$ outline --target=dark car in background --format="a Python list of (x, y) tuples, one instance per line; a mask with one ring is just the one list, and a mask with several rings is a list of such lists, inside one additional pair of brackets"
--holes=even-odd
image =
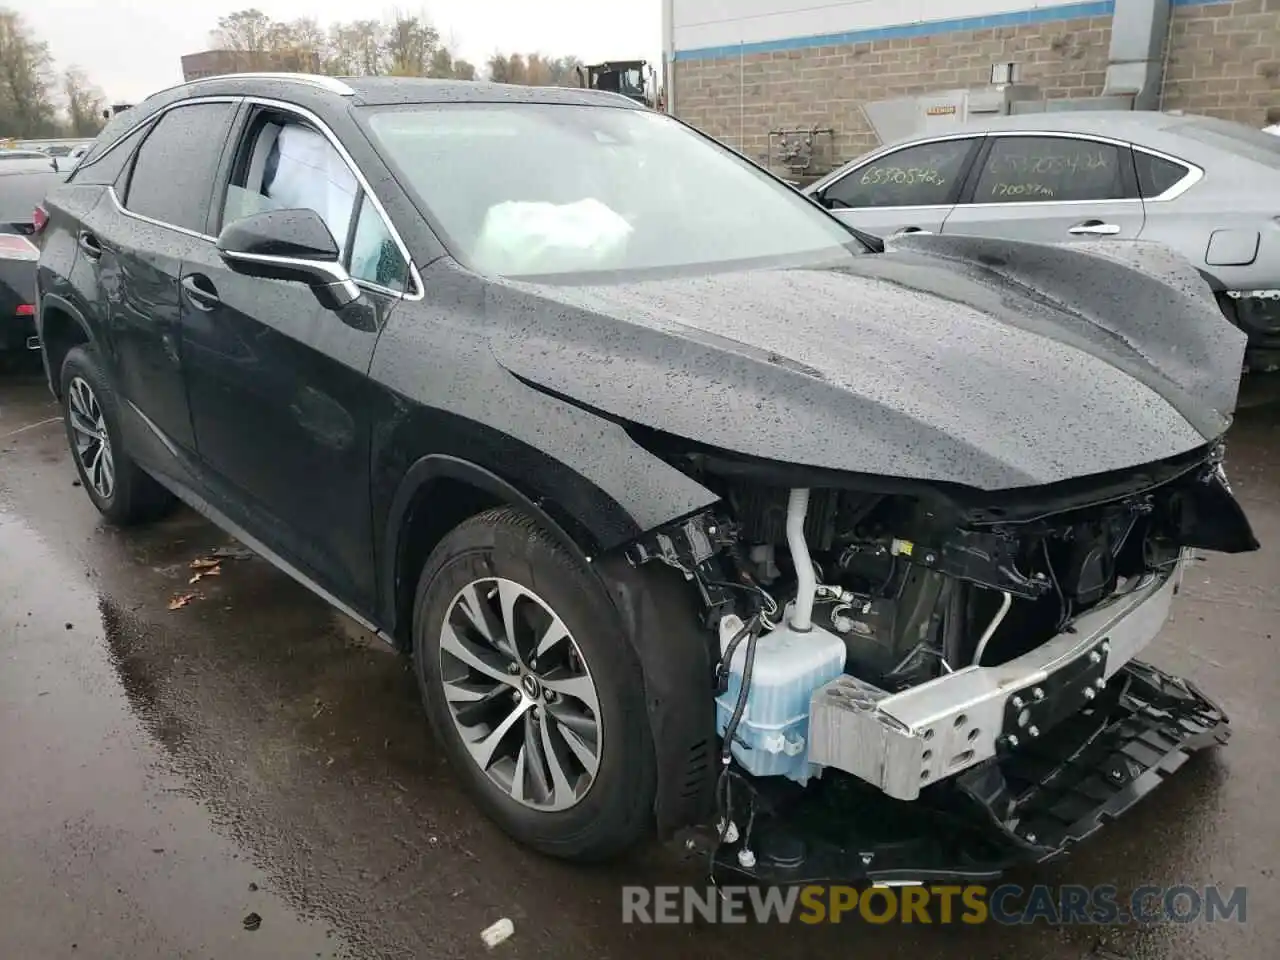
[(0, 354), (38, 348), (35, 327), (35, 273), (39, 252), (31, 239), (37, 228), (37, 209), (48, 192), (65, 181), (67, 175), (49, 170), (29, 170), (0, 164)]
[[(1224, 474), (1221, 451), (1236, 401), (1244, 343), (1191, 266), (1153, 244), (1062, 247), (969, 237), (910, 237), (883, 250), (750, 161), (672, 119), (614, 93), (455, 81), (243, 75), (195, 81), (153, 96), (113, 120), (75, 172), (47, 198), (37, 287), (43, 358), (85, 493), (111, 523), (140, 523), (183, 500), (412, 658), (422, 698), (446, 755), (485, 811), (519, 840), (562, 858), (595, 859), (619, 852), (655, 827), (716, 826), (713, 857), (761, 879), (808, 867), (852, 876), (994, 875), (1011, 862), (1048, 858), (1123, 811), (1194, 750), (1226, 738), (1226, 717), (1195, 689), (1135, 659), (1165, 623), (1189, 548), (1243, 553), (1259, 546)], [(901, 837), (841, 834), (908, 822), (861, 815), (875, 801), (929, 820), (949, 846), (941, 860), (903, 860)]]

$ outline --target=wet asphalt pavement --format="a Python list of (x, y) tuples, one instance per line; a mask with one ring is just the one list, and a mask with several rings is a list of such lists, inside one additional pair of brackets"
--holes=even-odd
[[(700, 865), (657, 843), (620, 864), (586, 870), (551, 862), (516, 847), (472, 811), (427, 731), (404, 661), (258, 558), (224, 558), (217, 574), (190, 585), (192, 563), (231, 541), (187, 510), (146, 530), (119, 532), (103, 526), (76, 481), (55, 406), (37, 375), (0, 374), (0, 958), (168, 958), (461, 957), (486, 955), (479, 932), (502, 916), (513, 920), (516, 934), (489, 956), (577, 958), (826, 958), (862, 954), (885, 958), (1271, 958), (1280, 939), (1278, 775), (1275, 727), (1280, 678), (1273, 636), (1280, 633), (1280, 404), (1260, 404), (1242, 413), (1231, 443), (1228, 471), (1264, 546), (1254, 555), (1209, 558), (1190, 569), (1172, 621), (1150, 658), (1191, 678), (1226, 707), (1236, 732), (1229, 746), (1194, 759), (1122, 822), (1107, 827), (1066, 862), (1009, 878), (1020, 883), (1247, 885), (1247, 922), (1110, 928), (907, 926), (638, 927), (621, 925), (621, 884), (702, 883)], [(169, 609), (174, 596), (195, 594), (185, 606)]]

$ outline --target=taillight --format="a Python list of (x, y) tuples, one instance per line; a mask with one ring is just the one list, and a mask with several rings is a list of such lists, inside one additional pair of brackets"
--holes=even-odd
[(43, 207), (38, 205), (35, 208), (33, 215), (34, 234), (38, 235), (48, 223), (49, 217), (47, 212)]
[(30, 304), (18, 304), (16, 311), (16, 315), (19, 317), (33, 317), (35, 312), (34, 305)]

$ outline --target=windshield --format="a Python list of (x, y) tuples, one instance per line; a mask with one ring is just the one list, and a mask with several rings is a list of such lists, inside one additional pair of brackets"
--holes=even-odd
[(594, 271), (648, 271), (690, 267), (723, 268), (737, 261), (782, 261), (830, 259), (863, 249), (851, 232), (808, 200), (731, 152), (659, 113), (606, 107), (542, 104), (435, 104), (372, 110), (367, 122), (384, 155), (442, 230), (453, 255), (478, 272), (499, 276), (551, 276)]

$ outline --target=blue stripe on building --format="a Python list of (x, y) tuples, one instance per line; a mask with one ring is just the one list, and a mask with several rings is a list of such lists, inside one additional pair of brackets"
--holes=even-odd
[[(1113, 15), (1115, 0), (1097, 0), (1007, 13), (908, 24), (835, 33), (675, 51), (674, 57), (676, 61), (710, 60), (738, 57), (748, 55), (889, 40), (933, 36), (948, 33), (1006, 27), (1015, 27)], [(1171, 6), (1178, 7), (1227, 3), (1232, 0), (1171, 0)]]

